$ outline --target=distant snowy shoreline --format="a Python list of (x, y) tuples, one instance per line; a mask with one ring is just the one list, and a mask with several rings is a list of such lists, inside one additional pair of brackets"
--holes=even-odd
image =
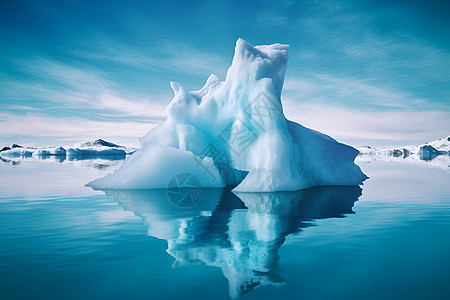
[(17, 144), (13, 144), (10, 146), (6, 146), (0, 149), (0, 158), (4, 159), (31, 158), (43, 159), (51, 157), (56, 157), (60, 160), (65, 158), (74, 160), (105, 158), (103, 159), (123, 159), (135, 152), (138, 149), (119, 145), (100, 139), (96, 140), (77, 143), (73, 145), (56, 147), (24, 147)]
[[(17, 144), (6, 146), (0, 149), (0, 159), (5, 161), (10, 160), (18, 160), (27, 158), (32, 159), (46, 159), (55, 158), (51, 161), (61, 162), (65, 160), (73, 161), (76, 160), (91, 160), (116, 161), (125, 159), (128, 156), (133, 154), (138, 148), (122, 146), (100, 139), (92, 141), (87, 141), (74, 144), (69, 146), (53, 147), (23, 147)], [(356, 159), (357, 162), (390, 161), (401, 161), (411, 163), (417, 163), (448, 170), (450, 171), (450, 136), (420, 145), (414, 145), (399, 147), (376, 147), (366, 146), (357, 148), (360, 152)]]
[(420, 145), (414, 145), (399, 147), (374, 147), (366, 146), (357, 148), (360, 152), (356, 159), (357, 162), (388, 161), (400, 161), (410, 163), (426, 164), (428, 166), (444, 169), (450, 171), (450, 135), (447, 137)]

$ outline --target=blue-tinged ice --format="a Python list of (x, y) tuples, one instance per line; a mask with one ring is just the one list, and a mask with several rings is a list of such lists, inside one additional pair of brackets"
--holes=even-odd
[(189, 92), (177, 83), (170, 83), (175, 95), (167, 109), (167, 119), (141, 139), (142, 148), (126, 160), (123, 165), (112, 174), (88, 183), (92, 187), (101, 189), (116, 188), (164, 188), (169, 186), (169, 182), (179, 174), (191, 174), (197, 177), (200, 187), (222, 187), (226, 185), (236, 185), (235, 191), (251, 192), (292, 191), (314, 186), (333, 185), (360, 185), (367, 178), (354, 162), (359, 150), (340, 143), (328, 136), (288, 120), (284, 116), (281, 100), (281, 95), (288, 59), (289, 45), (278, 44), (258, 46), (254, 47), (240, 38), (236, 44), (235, 53), (232, 64), (227, 73), (225, 81), (220, 81), (215, 75), (211, 75), (203, 88), (197, 91)]

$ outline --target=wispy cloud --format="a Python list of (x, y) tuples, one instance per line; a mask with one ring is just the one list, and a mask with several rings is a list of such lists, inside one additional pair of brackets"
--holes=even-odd
[(324, 103), (331, 103), (361, 108), (406, 109), (421, 109), (426, 106), (429, 110), (431, 107), (440, 108), (447, 106), (444, 104), (437, 104), (418, 97), (408, 92), (392, 88), (380, 86), (367, 81), (354, 78), (337, 77), (325, 74), (310, 74), (301, 78), (289, 78), (285, 81), (284, 90), (284, 95), (288, 98), (301, 102)]
[(417, 26), (425, 20), (417, 19), (409, 10), (396, 5), (376, 5), (368, 3), (364, 5), (359, 5), (353, 1), (344, 2), (328, 1), (312, 1), (306, 4), (297, 4), (304, 9), (299, 17), (290, 22), (291, 26), (304, 41), (291, 49), (291, 57), (299, 62), (298, 67), (294, 65), (289, 68), (300, 71), (295, 73), (312, 72), (332, 73), (341, 76), (358, 78), (362, 80), (368, 80), (384, 87), (403, 90), (423, 95), (429, 94), (434, 96), (430, 100), (442, 102), (448, 101), (450, 70), (450, 50), (441, 43), (435, 42), (422, 32), (413, 31), (412, 23)]
[(296, 78), (286, 80), (283, 95), (283, 104), (285, 113), (287, 117), (308, 127), (316, 129), (346, 142), (357, 146), (368, 145), (402, 145), (410, 143), (420, 143), (444, 137), (450, 134), (450, 112), (448, 104), (435, 103), (418, 97), (408, 92), (391, 88), (382, 87), (363, 80), (319, 74), (311, 74), (304, 79)]
[[(162, 120), (165, 116), (165, 108), (170, 98), (164, 97), (153, 99), (146, 95), (142, 95), (116, 86), (114, 82), (106, 79), (103, 73), (83, 69), (50, 59), (36, 57), (36, 58), (18, 62), (19, 69), (31, 79), (25, 80), (5, 79), (2, 84), (5, 88), (2, 97), (6, 99), (17, 100), (36, 100), (40, 99), (51, 105), (68, 109), (84, 109), (91, 110), (91, 113), (101, 116), (130, 117), (137, 117), (148, 120)], [(11, 105), (3, 108), (14, 109), (15, 105)]]
[(45, 142), (40, 146), (47, 146), (51, 145), (60, 146), (62, 142), (71, 143), (99, 138), (110, 140), (127, 145), (134, 146), (138, 146), (138, 138), (146, 134), (149, 130), (157, 125), (157, 123), (128, 121), (123, 122), (113, 121), (95, 121), (83, 118), (77, 117), (66, 118), (52, 117), (42, 114), (32, 114), (20, 115), (4, 112), (0, 114), (0, 133), (2, 145), (17, 142), (23, 142), (28, 145), (36, 145), (36, 140), (42, 140)]
[(230, 60), (225, 57), (189, 44), (185, 42), (177, 41), (160, 40), (148, 48), (132, 46), (106, 36), (100, 36), (95, 39), (97, 42), (85, 47), (81, 50), (67, 49), (73, 56), (105, 63), (118, 63), (149, 71), (157, 71), (161, 72), (163, 70), (191, 75), (199, 75), (206, 76), (221, 69), (224, 74)]
[(421, 143), (441, 138), (449, 135), (450, 121), (450, 113), (445, 111), (372, 111), (327, 104), (316, 104), (310, 103), (302, 104), (295, 101), (286, 100), (284, 103), (284, 110), (287, 118), (296, 121), (303, 125), (320, 131), (330, 135), (339, 140), (356, 146), (369, 145), (379, 146), (386, 145), (400, 145)]

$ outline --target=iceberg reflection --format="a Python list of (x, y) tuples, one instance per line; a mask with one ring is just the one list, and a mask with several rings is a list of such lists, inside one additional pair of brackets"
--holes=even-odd
[[(279, 258), (278, 251), (288, 234), (298, 232), (311, 225), (311, 220), (338, 217), (354, 213), (352, 207), (362, 193), (361, 188), (357, 186), (349, 187), (340, 187), (317, 187), (295, 192), (261, 193), (234, 193), (227, 189), (204, 189), (195, 192), (195, 201), (187, 201), (182, 197), (192, 198), (192, 189), (116, 190), (106, 190), (105, 194), (111, 197), (127, 210), (143, 218), (149, 235), (166, 240), (168, 244), (167, 252), (176, 259), (174, 266), (200, 263), (221, 268), (229, 283), (229, 293), (231, 298), (237, 298), (258, 286), (269, 285), (282, 285), (285, 281), (281, 275), (278, 264)], [(182, 198), (181, 202), (173, 198), (174, 193)], [(190, 203), (190, 205), (179, 205), (179, 203)]]

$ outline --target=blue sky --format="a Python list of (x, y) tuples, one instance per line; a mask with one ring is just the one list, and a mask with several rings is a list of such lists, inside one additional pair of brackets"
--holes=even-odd
[(130, 145), (137, 145), (139, 137), (164, 119), (166, 107), (172, 97), (169, 81), (177, 81), (189, 90), (200, 89), (211, 72), (223, 80), (232, 58), (236, 40), (241, 37), (254, 45), (279, 42), (290, 44), (290, 56), (283, 95), (284, 111), (289, 118), (353, 145), (396, 145), (420, 143), (450, 135), (450, 6), (448, 1), (164, 1), (17, 1), (1, 1), (0, 11), (0, 145), (18, 142), (27, 145), (62, 145), (99, 137)]

